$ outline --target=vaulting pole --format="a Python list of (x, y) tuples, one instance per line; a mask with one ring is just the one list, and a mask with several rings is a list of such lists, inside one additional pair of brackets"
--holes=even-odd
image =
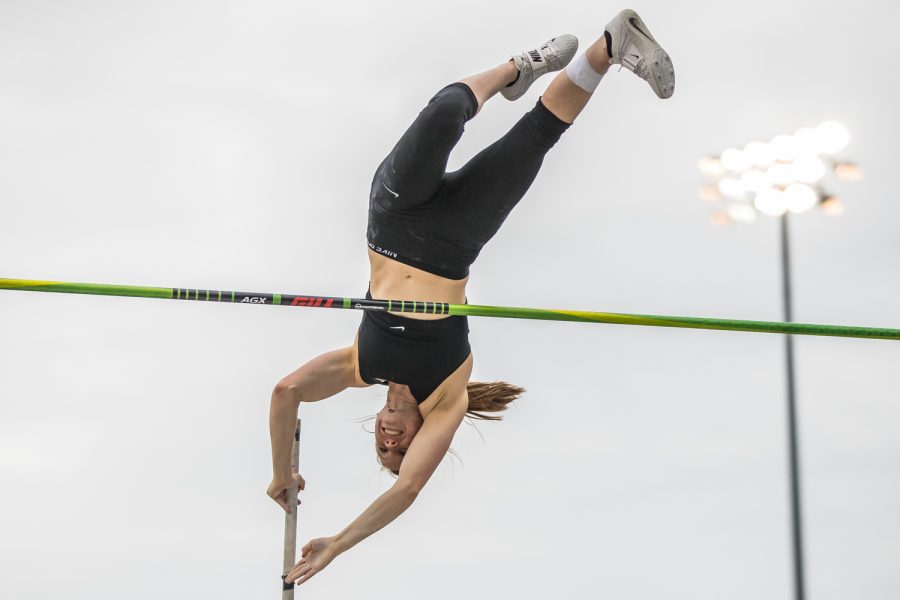
[(0, 289), (169, 299), (341, 309), (372, 310), (464, 316), (476, 316), (648, 326), (843, 337), (900, 340), (900, 329), (704, 318), (525, 308), (394, 300), (373, 300), (361, 298), (309, 296), (283, 294), (255, 293), (199, 289), (148, 287), (7, 279), (0, 279)]
[[(296, 481), (287, 491), (286, 500), (292, 511), (285, 513), (282, 583), (282, 600), (294, 600), (294, 584), (285, 582), (284, 578), (294, 566), (296, 561), (297, 530), (299, 506), (297, 501), (298, 493), (298, 488)], [(291, 461), (291, 473), (299, 473), (299, 440), (301, 428), (301, 421), (298, 417), (292, 446)]]

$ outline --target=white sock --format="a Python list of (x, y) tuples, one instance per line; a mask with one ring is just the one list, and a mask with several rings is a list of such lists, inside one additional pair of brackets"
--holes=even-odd
[(601, 81), (604, 75), (595, 71), (591, 66), (586, 57), (586, 54), (582, 54), (570, 62), (566, 69), (566, 73), (570, 79), (575, 85), (589, 93), (593, 93)]

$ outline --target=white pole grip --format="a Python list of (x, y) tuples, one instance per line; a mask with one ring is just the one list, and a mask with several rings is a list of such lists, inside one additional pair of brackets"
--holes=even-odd
[[(284, 576), (294, 567), (296, 560), (298, 509), (297, 501), (298, 495), (298, 488), (295, 482), (287, 491), (286, 499), (292, 511), (285, 513), (284, 546), (283, 553), (282, 600), (294, 600), (294, 584), (284, 582)], [(299, 439), (301, 427), (301, 421), (298, 417), (292, 446), (291, 463), (292, 473), (299, 473)]]

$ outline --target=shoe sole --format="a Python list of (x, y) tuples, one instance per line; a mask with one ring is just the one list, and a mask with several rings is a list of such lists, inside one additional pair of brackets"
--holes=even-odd
[(664, 99), (670, 98), (674, 92), (674, 67), (668, 54), (655, 39), (639, 15), (633, 10), (627, 9), (622, 11), (624, 23), (629, 29), (630, 34), (639, 40), (643, 40), (653, 45), (653, 50), (646, 53), (644, 57), (650, 69), (650, 76), (647, 81), (658, 97)]

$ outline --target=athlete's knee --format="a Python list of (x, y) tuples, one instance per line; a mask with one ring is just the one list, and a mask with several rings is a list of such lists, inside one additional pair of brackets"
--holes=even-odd
[(462, 127), (466, 121), (472, 118), (477, 110), (477, 100), (470, 88), (464, 84), (456, 83), (443, 88), (430, 100), (428, 105), (423, 109), (423, 113), (443, 123), (452, 124), (458, 127)]
[(521, 128), (521, 132), (541, 151), (547, 152), (557, 143), (571, 124), (564, 122), (551, 112), (539, 99), (534, 108), (523, 116), (514, 129)]
[(425, 120), (428, 129), (434, 134), (455, 134), (463, 130), (466, 120), (464, 106), (450, 99), (438, 99), (430, 103), (422, 110), (421, 115)]

